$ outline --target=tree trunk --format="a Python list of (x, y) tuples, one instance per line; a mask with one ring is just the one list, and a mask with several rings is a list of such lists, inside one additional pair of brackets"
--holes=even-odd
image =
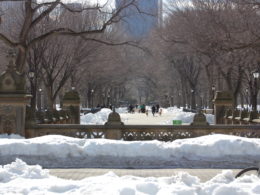
[(16, 62), (16, 68), (18, 72), (23, 73), (24, 73), (24, 69), (26, 62), (27, 49), (24, 48), (24, 49), (19, 48), (17, 57)]
[(51, 87), (46, 87), (48, 99), (47, 100), (47, 106), (48, 110), (53, 110), (54, 108), (54, 101)]

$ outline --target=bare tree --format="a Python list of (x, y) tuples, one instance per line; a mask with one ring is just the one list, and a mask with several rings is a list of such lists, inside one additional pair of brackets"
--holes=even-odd
[[(59, 0), (44, 2), (40, 3), (32, 0), (1, 0), (0, 3), (9, 2), (22, 2), (23, 6), (23, 15), (20, 28), (18, 32), (18, 36), (14, 38), (11, 37), (1, 29), (0, 36), (0, 40), (10, 47), (14, 47), (18, 48), (18, 55), (16, 63), (18, 71), (23, 72), (25, 67), (27, 53), (32, 46), (38, 42), (54, 36), (66, 36), (73, 37), (77, 36), (82, 38), (85, 40), (90, 40), (109, 44), (113, 44), (100, 39), (96, 39), (92, 37), (87, 37), (90, 35), (97, 34), (101, 34), (108, 30), (108, 27), (116, 23), (121, 20), (123, 16), (121, 14), (124, 9), (130, 6), (134, 6), (140, 12), (136, 3), (137, 0), (124, 1), (118, 9), (114, 9), (111, 11), (108, 10), (105, 4), (101, 6), (97, 4), (93, 6), (86, 5), (82, 5), (82, 7), (78, 8), (71, 7)], [(101, 20), (99, 23), (94, 25), (90, 24), (83, 30), (78, 31), (75, 29), (71, 28), (67, 25), (62, 25), (50, 29), (48, 28), (43, 32), (38, 33), (33, 37), (30, 36), (30, 34), (33, 30), (41, 25), (43, 20), (47, 18), (51, 18), (54, 12), (59, 12), (61, 17), (64, 10), (73, 13), (82, 13), (92, 11), (94, 10), (101, 15), (105, 16), (105, 20)], [(114, 43), (117, 44), (126, 44), (125, 42), (123, 43)]]

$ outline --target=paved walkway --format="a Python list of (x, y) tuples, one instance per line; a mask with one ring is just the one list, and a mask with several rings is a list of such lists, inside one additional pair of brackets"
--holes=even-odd
[(173, 120), (173, 113), (163, 113), (160, 117), (158, 113), (153, 116), (151, 112), (150, 111), (147, 117), (146, 114), (142, 113), (137, 113), (131, 114), (127, 113), (123, 114), (125, 113), (120, 114), (121, 118), (124, 123), (124, 124), (129, 125), (164, 125), (168, 123), (168, 121), (170, 125), (171, 124), (173, 123), (169, 122)]
[[(179, 172), (187, 172), (191, 175), (196, 176), (198, 176), (202, 182), (208, 181), (209, 180), (218, 174), (222, 172), (223, 169), (50, 169), (50, 174), (56, 176), (60, 178), (76, 180), (80, 180), (87, 177), (102, 175), (110, 171), (111, 171), (118, 175), (118, 176), (131, 175), (143, 177), (165, 177), (175, 175)], [(232, 170), (234, 174), (234, 175), (240, 171), (240, 169), (234, 169)]]

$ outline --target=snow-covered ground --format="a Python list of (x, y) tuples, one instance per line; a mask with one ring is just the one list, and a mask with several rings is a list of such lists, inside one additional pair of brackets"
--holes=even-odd
[[(148, 115), (141, 113), (135, 113), (133, 114), (127, 113), (127, 108), (119, 108), (115, 110), (120, 114), (122, 122), (127, 125), (140, 125), (138, 124), (147, 125), (171, 125), (173, 124), (172, 120), (181, 120), (183, 124), (189, 124), (193, 121), (194, 113), (187, 112), (183, 112), (182, 109), (179, 109), (175, 107), (171, 107), (166, 109), (162, 109), (162, 115), (157, 114), (156, 113), (154, 117), (148, 107), (149, 112)], [(107, 120), (108, 116), (112, 111), (109, 109), (105, 108), (101, 110), (101, 111), (94, 114), (91, 113), (81, 116), (81, 124), (104, 124)], [(213, 124), (214, 120), (214, 115), (210, 114), (206, 114), (207, 121), (211, 124)]]
[(100, 139), (95, 139), (91, 140), (74, 138), (56, 135), (51, 135), (29, 139), (23, 139), (22, 137), (13, 135), (9, 136), (5, 135), (0, 136), (0, 184), (0, 194), (59, 194), (118, 195), (169, 195), (173, 194), (188, 195), (216, 195), (237, 194), (241, 195), (248, 194), (260, 194), (260, 179), (254, 175), (241, 177), (235, 180), (233, 172), (229, 170), (224, 171), (207, 182), (201, 182), (199, 178), (184, 172), (168, 177), (149, 177), (145, 178), (127, 175), (120, 177), (111, 172), (100, 176), (86, 178), (82, 180), (76, 181), (61, 179), (50, 175), (48, 171), (41, 167), (89, 167), (146, 168), (158, 168), (179, 167), (192, 168), (196, 167), (209, 168), (219, 167), (224, 168), (231, 167), (229, 168), (243, 167), (255, 165), (260, 161), (260, 140), (256, 139), (216, 134), (201, 137), (178, 140), (171, 142), (147, 141), (139, 141), (131, 142)]
[[(174, 195), (178, 194), (183, 195), (219, 195), (234, 194), (232, 195), (260, 194), (260, 179), (254, 175), (241, 177), (235, 180), (233, 172), (227, 169), (207, 182), (201, 182), (199, 178), (184, 172), (170, 177), (161, 177), (157, 178), (153, 177), (144, 178), (129, 175), (120, 177), (111, 172), (100, 176), (86, 178), (82, 180), (76, 181), (61, 179), (50, 175), (48, 170), (42, 168), (58, 168), (71, 167), (78, 168), (82, 167), (123, 168), (179, 168), (183, 167), (188, 168), (243, 168), (249, 166), (253, 166), (260, 162), (260, 139), (244, 138), (233, 136), (217, 134), (193, 138), (178, 140), (171, 142), (149, 141), (139, 141), (131, 142), (101, 139), (81, 139), (55, 135), (51, 135), (29, 139), (25, 139), (20, 136), (14, 135), (0, 135), (0, 194), (58, 194), (117, 195)], [(126, 109), (120, 108), (119, 112), (123, 120), (127, 124), (144, 124), (150, 121), (153, 124), (172, 124), (172, 120), (181, 120), (185, 123), (191, 123), (194, 114), (185, 113), (175, 108), (164, 109), (162, 116), (147, 116), (143, 114), (125, 114)], [(98, 113), (86, 115), (81, 118), (81, 122), (87, 124), (104, 124), (111, 110), (105, 109)], [(209, 123), (213, 117), (209, 115), (207, 118)]]
[(244, 138), (234, 136), (222, 135), (217, 134), (193, 138), (176, 140), (172, 142), (148, 141), (135, 141), (131, 142), (102, 139), (84, 139), (74, 138), (56, 135), (51, 135), (29, 139), (8, 139), (4, 138), (0, 139), (0, 164), (5, 164), (10, 163), (18, 157), (29, 164), (39, 164), (44, 167), (86, 167), (119, 168), (174, 168), (178, 167), (191, 168), (240, 168), (257, 164), (260, 160), (260, 139)]
[(225, 171), (206, 182), (201, 182), (198, 177), (189, 175), (188, 173), (179, 173), (171, 177), (161, 177), (157, 178), (153, 177), (146, 178), (131, 176), (124, 176), (120, 177), (111, 172), (101, 176), (91, 177), (78, 181), (67, 180), (58, 178), (50, 175), (48, 171), (43, 169), (39, 166), (30, 166), (18, 159), (14, 162), (0, 167), (0, 194), (28, 194), (32, 195), (39, 194), (73, 194), (77, 195), (81, 194), (92, 195), (168, 195), (174, 195), (178, 194), (183, 195), (225, 195), (230, 194), (235, 195), (260, 194), (260, 179), (255, 176), (246, 176), (236, 179), (234, 177), (231, 171)]

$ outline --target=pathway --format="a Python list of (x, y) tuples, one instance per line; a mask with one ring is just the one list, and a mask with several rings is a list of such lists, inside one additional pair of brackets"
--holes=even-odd
[[(209, 180), (218, 174), (222, 172), (223, 169), (50, 169), (50, 174), (56, 176), (60, 178), (76, 180), (80, 180), (85, 178), (88, 177), (97, 176), (105, 174), (110, 171), (111, 171), (118, 175), (119, 176), (130, 175), (144, 177), (169, 177), (173, 175), (175, 175), (179, 172), (187, 172), (191, 175), (199, 177), (202, 182), (208, 181)], [(241, 169), (234, 169), (232, 170), (234, 174), (235, 175)]]

